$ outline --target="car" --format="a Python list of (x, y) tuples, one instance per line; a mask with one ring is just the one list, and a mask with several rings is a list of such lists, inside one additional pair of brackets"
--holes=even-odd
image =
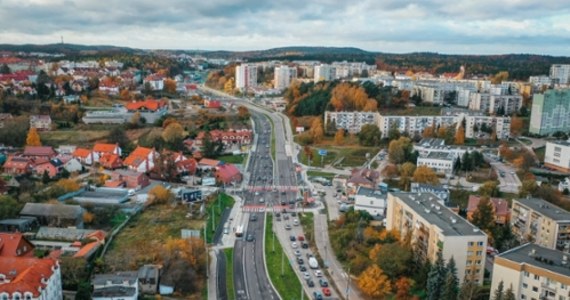
[(280, 203), (282, 206), (286, 205), (286, 202), (283, 200), (281, 200)]
[(297, 239), (300, 241), (304, 241), (305, 240), (304, 236), (300, 235), (296, 237), (298, 238)]
[(294, 255), (297, 256), (301, 256), (301, 251), (297, 250), (295, 250)]
[(308, 259), (314, 256), (310, 253), (306, 253), (306, 258)]
[(302, 248), (304, 249), (308, 249), (309, 248), (309, 244), (305, 242), (304, 241), (301, 245)]
[(282, 214), (278, 212), (274, 215), (276, 215), (276, 217), (280, 217), (281, 215)]
[(299, 269), (300, 269), (301, 272), (303, 272), (307, 271), (307, 269), (304, 265), (300, 265)]
[(258, 218), (257, 215), (253, 214), (252, 216), (251, 214), (250, 221), (257, 221)]
[(292, 242), (294, 243), (291, 243), (291, 247), (294, 249), (298, 248), (298, 244), (296, 242)]
[(293, 235), (290, 236), (290, 241), (294, 241), (292, 242), (296, 241), (296, 237)]
[(303, 265), (304, 264), (304, 260), (302, 258), (298, 257), (297, 259), (297, 263), (300, 265)]
[(311, 278), (309, 273), (307, 272), (303, 272), (303, 278), (306, 280)]
[(293, 221), (293, 225), (296, 226), (300, 225), (299, 224), (299, 220), (298, 219), (294, 219)]
[(290, 224), (286, 224), (285, 227), (286, 230), (291, 230), (292, 228)]
[[(256, 197), (257, 196), (260, 194), (257, 190), (255, 193)], [(259, 177), (258, 176), (258, 178), (259, 178)]]
[(330, 297), (331, 295), (332, 294), (330, 289), (328, 288), (322, 288), (322, 293), (325, 295), (323, 296)]
[(289, 220), (289, 216), (284, 214), (283, 218), (285, 219), (283, 220)]
[(328, 282), (324, 279), (320, 278), (322, 279), (319, 279), (319, 285), (322, 287), (328, 287)]
[(277, 216), (276, 221), (281, 221), (281, 219), (282, 218), (278, 217)]
[(314, 299), (317, 300), (322, 300), (323, 298), (323, 296), (321, 292), (317, 291), (315, 291), (314, 293), (313, 291)]
[(255, 240), (255, 239), (254, 235), (250, 233), (250, 234), (247, 235), (246, 240), (246, 241), (251, 242)]
[(297, 215), (297, 213), (293, 211), (292, 213), (291, 211), (291, 215), (294, 217), (298, 216)]
[(513, 175), (516, 173), (513, 171), (511, 171), (510, 174)]
[(308, 286), (312, 288), (313, 287), (315, 286), (314, 281), (311, 279), (307, 279), (306, 281)]
[(323, 275), (323, 274), (320, 270), (316, 270), (314, 273), (316, 277), (322, 277)]
[(265, 202), (263, 198), (260, 198), (259, 201), (260, 203), (264, 203)]

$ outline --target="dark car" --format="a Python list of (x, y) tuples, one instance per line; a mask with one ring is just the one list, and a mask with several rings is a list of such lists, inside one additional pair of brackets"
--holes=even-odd
[(298, 259), (297, 257), (297, 262), (299, 265), (303, 265), (304, 264), (304, 260), (303, 259), (299, 257)]
[(255, 238), (253, 234), (248, 234), (246, 238), (246, 241), (251, 242), (255, 240)]
[(322, 296), (321, 292), (315, 291), (314, 293), (313, 291), (314, 299), (317, 300), (322, 300), (323, 298), (323, 294)]
[(304, 265), (300, 265), (299, 269), (300, 269), (301, 272), (306, 272), (307, 270), (305, 266)]
[(290, 236), (290, 241), (296, 241), (296, 237), (293, 235)]
[(307, 279), (306, 281), (308, 286), (312, 288), (313, 287), (315, 286), (314, 281), (311, 279)]
[(250, 221), (257, 221), (258, 217), (257, 219), (257, 215), (253, 214), (255, 215), (253, 215), (250, 217)]
[(319, 283), (321, 287), (328, 287), (328, 282), (324, 279), (320, 278), (322, 279), (319, 279)]
[(308, 249), (309, 248), (309, 244), (305, 242), (304, 241), (301, 245), (302, 248), (304, 249)]

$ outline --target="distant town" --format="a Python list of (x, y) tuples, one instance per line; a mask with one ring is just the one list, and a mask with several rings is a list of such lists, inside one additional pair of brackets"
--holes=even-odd
[(282, 59), (246, 56), (239, 58), (181, 51), (84, 50), (72, 52), (35, 49), (31, 51), (0, 51), (0, 299), (402, 299), (494, 299), (570, 299), (570, 64), (564, 61), (547, 65), (545, 74), (533, 74), (538, 68), (512, 76), (507, 69), (485, 74), (488, 66), (457, 58), (439, 64), (454, 68), (452, 72), (435, 72), (411, 63), (407, 67), (391, 65), (379, 54), (375, 60), (359, 61), (344, 52), (331, 54), (311, 52), (311, 58)]

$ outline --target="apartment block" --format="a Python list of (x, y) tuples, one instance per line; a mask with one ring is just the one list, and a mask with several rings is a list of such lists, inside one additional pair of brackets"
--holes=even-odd
[(280, 67), (275, 67), (274, 74), (274, 88), (279, 90), (283, 90), (288, 88), (293, 81), (297, 78), (297, 70), (295, 67), (283, 66), (278, 66)]
[(470, 110), (481, 111), (485, 111), (483, 112), (489, 111), (490, 103), (490, 96), (492, 96), (488, 93), (471, 93), (469, 97), (469, 108)]
[(314, 68), (314, 82), (316, 83), (322, 81), (330, 81), (336, 78), (336, 71), (335, 67), (332, 66), (327, 64), (319, 64), (321, 65), (316, 65)]
[(562, 131), (566, 132), (570, 131), (570, 89), (551, 89), (542, 94), (535, 94), (533, 98), (529, 131), (530, 133), (542, 135), (546, 135), (554, 133), (558, 131)]
[(236, 80), (235, 83), (237, 89), (245, 89), (257, 86), (257, 71), (258, 73), (257, 65), (253, 64), (242, 64), (236, 67), (235, 76)]
[(483, 124), (490, 128), (494, 128), (498, 140), (510, 138), (510, 132), (511, 122), (510, 117), (492, 116), (481, 116), (469, 115), (465, 117), (466, 124), (465, 133), (466, 138), (476, 138), (478, 133), (476, 129), (480, 129)]
[(570, 65), (566, 64), (554, 64), (551, 66), (550, 73), (550, 77), (555, 84), (559, 84), (563, 85), (568, 84), (570, 83)]
[(372, 124), (380, 127), (380, 114), (377, 112), (331, 112), (327, 111), (325, 114), (325, 128), (332, 122), (336, 123), (336, 128), (341, 128), (351, 133), (358, 133), (364, 125), (368, 124)]
[(417, 166), (421, 166), (423, 165), (431, 168), (437, 173), (443, 174), (447, 174), (451, 175), (453, 173), (453, 169), (455, 162), (457, 158), (453, 153), (441, 151), (431, 151), (424, 155), (420, 155), (417, 160)]
[(523, 102), (522, 96), (518, 95), (491, 95), (489, 99), (489, 108), (488, 113), (492, 114), (511, 115), (518, 112), (522, 106)]
[(388, 230), (398, 230), (402, 237), (410, 236), (417, 255), (422, 259), (434, 262), (437, 257), (437, 252), (441, 251), (446, 262), (453, 257), (457, 266), (457, 274), (460, 281), (470, 280), (478, 284), (483, 283), (484, 267), (486, 258), (487, 236), (482, 231), (441, 204), (442, 200), (432, 193), (408, 193), (399, 192), (388, 194), (386, 221)]
[(557, 141), (555, 142), (547, 142), (546, 145), (545, 156), (544, 161), (544, 165), (562, 172), (570, 173), (570, 141)]
[(554, 249), (563, 250), (570, 246), (570, 212), (563, 209), (542, 199), (536, 198), (522, 198), (520, 199), (513, 199), (511, 213), (511, 226), (513, 232), (521, 242), (533, 242), (543, 247)]
[(380, 121), (380, 129), (384, 138), (387, 137), (390, 130), (395, 127), (401, 132), (407, 132), (411, 136), (421, 136), (421, 135), (425, 128), (433, 126), (437, 127), (440, 126), (448, 127), (457, 124), (457, 116), (381, 116)]
[(494, 292), (502, 281), (504, 289), (512, 288), (515, 299), (532, 300), (530, 299), (559, 300), (566, 300), (570, 299), (570, 270), (569, 253), (550, 249), (535, 244), (528, 243), (509, 250), (495, 257), (494, 261), (491, 291)]

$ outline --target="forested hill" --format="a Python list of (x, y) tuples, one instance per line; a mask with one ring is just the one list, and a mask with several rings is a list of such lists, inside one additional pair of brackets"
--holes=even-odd
[(560, 57), (526, 54), (482, 55), (452, 55), (422, 52), (403, 54), (396, 54), (366, 51), (361, 49), (350, 47), (314, 47), (298, 46), (275, 48), (265, 50), (245, 51), (220, 51), (170, 50), (152, 51), (114, 46), (93, 46), (69, 44), (59, 44), (37, 45), (30, 44), (18, 45), (0, 44), (0, 51), (61, 53), (75, 56), (79, 55), (108, 54), (123, 54), (164, 53), (181, 54), (179, 53), (198, 54), (210, 58), (221, 58), (231, 60), (241, 59), (246, 61), (281, 60), (313, 60), (329, 63), (333, 61), (363, 61), (369, 64), (377, 64), (379, 69), (384, 70), (404, 72), (410, 70), (414, 72), (424, 71), (436, 74), (448, 72), (457, 72), (462, 64), (466, 69), (466, 75), (470, 78), (480, 75), (491, 75), (503, 71), (509, 71), (509, 79), (527, 80), (530, 75), (548, 75), (550, 66), (557, 63), (570, 64), (570, 57)]

